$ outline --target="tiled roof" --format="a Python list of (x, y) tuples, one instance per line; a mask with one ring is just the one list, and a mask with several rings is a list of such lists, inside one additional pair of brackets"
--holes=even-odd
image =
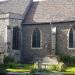
[(26, 12), (27, 8), (32, 0), (8, 0), (8, 1), (0, 3), (0, 9), (1, 11), (6, 13), (9, 12), (21, 14), (24, 14)]
[(31, 9), (29, 10), (25, 20), (25, 23), (41, 22), (45, 22), (58, 21), (56, 22), (63, 21), (68, 21), (75, 20), (75, 0), (44, 0), (46, 1), (37, 2), (33, 2), (32, 5)]

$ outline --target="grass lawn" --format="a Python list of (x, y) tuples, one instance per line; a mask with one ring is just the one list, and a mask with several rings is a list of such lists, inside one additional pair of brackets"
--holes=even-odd
[(64, 70), (67, 72), (74, 72), (75, 74), (75, 67), (68, 67)]
[(28, 69), (9, 69), (11, 68), (5, 70), (8, 72), (30, 72), (32, 70)]
[(11, 63), (7, 65), (7, 67), (6, 71), (9, 72), (30, 72), (31, 70), (34, 66), (34, 64), (17, 64)]
[(64, 71), (66, 72), (62, 72), (66, 75), (75, 75), (75, 67), (74, 66), (70, 66), (66, 68), (65, 69)]
[[(60, 72), (63, 73), (65, 75), (75, 75), (75, 67), (67, 67), (65, 70), (65, 72)], [(31, 72), (31, 69), (12, 69), (10, 68), (5, 70), (8, 72), (18, 72), (22, 73), (27, 72)], [(59, 72), (57, 71), (53, 73)]]
[[(32, 72), (30, 71), (38, 66), (35, 64), (36, 65), (32, 64), (10, 64), (8, 68), (5, 70), (8, 72)], [(63, 72), (60, 73), (63, 73), (65, 75), (75, 75), (75, 66), (68, 66), (70, 67), (66, 67)], [(54, 72), (58, 72), (60, 71), (56, 71)], [(51, 71), (50, 70), (50, 72), (51, 72)]]
[(9, 72), (31, 72), (32, 69), (37, 68), (38, 65), (36, 64), (17, 64), (11, 63), (7, 65), (7, 67), (6, 71)]

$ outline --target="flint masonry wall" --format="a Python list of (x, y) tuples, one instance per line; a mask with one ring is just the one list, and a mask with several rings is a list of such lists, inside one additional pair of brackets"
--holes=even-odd
[(61, 55), (61, 54), (64, 55), (68, 55), (75, 56), (75, 48), (69, 48), (68, 46), (69, 42), (68, 44), (68, 36), (69, 38), (68, 34), (70, 29), (74, 24), (75, 26), (75, 22), (65, 22), (61, 23), (55, 24), (57, 28), (56, 32), (57, 30), (56, 35), (56, 40), (57, 38), (56, 43), (56, 52)]
[[(39, 24), (41, 25), (37, 24), (39, 25), (35, 24), (34, 25), (32, 24), (26, 24), (28, 25), (24, 24), (26, 25), (22, 25), (22, 39), (21, 54), (21, 61), (24, 63), (31, 61), (35, 61), (37, 58), (38, 57), (42, 58), (46, 56), (51, 55), (51, 52), (52, 48), (51, 48), (52, 46), (51, 43), (52, 45), (51, 41), (52, 43), (51, 38), (51, 34), (52, 36), (51, 31), (51, 25), (50, 24), (41, 24), (43, 25)], [(66, 55), (75, 56), (75, 48), (73, 48), (73, 49), (68, 47), (68, 36), (69, 38), (68, 34), (70, 29), (74, 24), (75, 26), (75, 22), (69, 22), (71, 21), (67, 22), (61, 22), (51, 24), (54, 26), (56, 26), (56, 53), (59, 55)], [(42, 39), (41, 42), (41, 48), (39, 49), (33, 49), (31, 45), (32, 39), (32, 35), (33, 31), (35, 28), (39, 28), (39, 29), (41, 32)]]
[[(10, 43), (8, 48), (10, 49), (8, 49), (9, 51), (10, 56), (14, 58), (16, 62), (17, 61), (20, 61), (20, 57), (21, 51), (20, 53), (21, 41), (21, 25), (23, 17), (22, 15), (15, 13), (10, 13), (9, 22), (10, 29), (9, 27), (8, 31), (9, 29), (8, 42)], [(13, 28), (17, 26), (18, 28), (19, 26), (19, 38), (18, 36), (19, 40), (19, 50), (13, 49), (12, 50), (13, 43), (12, 45), (13, 33)]]
[(0, 14), (0, 63), (3, 63), (4, 54), (5, 56), (7, 53), (7, 25), (9, 25), (9, 19), (7, 19), (9, 16), (9, 14)]
[[(39, 24), (41, 25), (37, 24), (39, 25), (36, 24), (32, 25), (34, 24), (30, 25), (22, 25), (22, 43), (21, 56), (21, 60), (23, 63), (27, 63), (31, 61), (31, 62), (36, 61), (38, 57), (41, 58), (45, 57), (49, 55), (51, 51), (51, 28), (49, 24), (41, 24), (43, 25)], [(36, 29), (34, 28), (39, 28), (39, 29), (41, 33), (41, 48), (37, 49), (38, 48), (33, 49), (31, 45), (32, 43), (32, 37), (33, 31)]]
[[(17, 26), (21, 29), (22, 15), (14, 13), (7, 13), (5, 14), (0, 14), (0, 62), (3, 62), (4, 55), (7, 55), (5, 56), (9, 55), (13, 57), (13, 59), (14, 57), (17, 62), (17, 60), (20, 61), (20, 47), (19, 50), (13, 50), (12, 47), (13, 31), (13, 27)], [(20, 43), (20, 39), (21, 39), (19, 34), (19, 41)], [(20, 32), (20, 34), (21, 34), (21, 33)]]

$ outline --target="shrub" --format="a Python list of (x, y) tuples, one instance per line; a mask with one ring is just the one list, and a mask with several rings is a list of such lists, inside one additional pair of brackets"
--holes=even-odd
[(24, 68), (26, 69), (30, 69), (34, 68), (34, 64), (24, 64)]
[(5, 69), (5, 65), (4, 64), (0, 64), (0, 68), (1, 68)]
[(4, 58), (4, 64), (7, 64), (15, 61), (14, 60), (12, 57), (8, 56), (7, 56), (5, 57)]
[(20, 69), (30, 69), (34, 68), (33, 64), (23, 64), (13, 63), (9, 63), (5, 65), (7, 69), (8, 68), (17, 69), (17, 68)]
[(59, 71), (59, 66), (57, 65), (53, 65), (52, 67), (52, 71)]
[(66, 55), (62, 56), (64, 55), (60, 56), (60, 60), (64, 62), (65, 64), (70, 65), (75, 65), (75, 56), (64, 56)]
[(10, 63), (6, 64), (6, 67), (9, 68), (16, 68), (17, 66), (17, 64), (13, 63)]
[(0, 69), (0, 75), (6, 75), (6, 73), (5, 69), (1, 68)]
[(56, 65), (51, 65), (49, 68), (50, 71), (62, 71), (64, 67), (63, 64), (64, 63), (60, 63)]
[(49, 65), (45, 68), (37, 69), (39, 68), (35, 69), (33, 69), (32, 68), (31, 73), (42, 72), (49, 72), (58, 71), (58, 72), (63, 70), (63, 63), (58, 63), (60, 64), (50, 65)]
[(48, 69), (32, 69), (31, 71), (31, 75), (32, 73), (41, 72), (52, 72)]
[(32, 68), (31, 73), (35, 73), (38, 72), (38, 69), (33, 69)]
[(61, 57), (60, 55), (60, 60), (64, 62), (65, 63), (69, 63), (70, 59), (70, 56), (68, 56), (62, 55)]

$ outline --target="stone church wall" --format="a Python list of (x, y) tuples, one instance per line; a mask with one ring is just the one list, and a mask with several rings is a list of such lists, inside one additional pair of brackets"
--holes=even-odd
[[(15, 14), (15, 13), (6, 13), (6, 14), (0, 14), (0, 62), (3, 62), (4, 55), (8, 56), (8, 55), (11, 55), (13, 57), (14, 56), (15, 60), (17, 60), (20, 61), (20, 49), (19, 50), (14, 50), (12, 49), (12, 40), (13, 38), (12, 37), (13, 37), (13, 27), (18, 26), (19, 28), (21, 28), (21, 22), (22, 22), (22, 19), (23, 18), (22, 15), (19, 14)], [(16, 57), (18, 57), (18, 59)], [(20, 36), (19, 37), (20, 37)], [(21, 39), (21, 38), (20, 38)]]
[(74, 25), (75, 25), (75, 22), (66, 22), (62, 23), (59, 23), (56, 25), (57, 29), (56, 36), (57, 34), (56, 40), (57, 38), (56, 43), (56, 52), (61, 55), (61, 54), (64, 55), (68, 55), (75, 56), (75, 48), (69, 48), (68, 45), (69, 44), (68, 41), (69, 40), (68, 37), (70, 36), (68, 36), (70, 28)]
[[(36, 61), (38, 57), (39, 58), (42, 58), (46, 56), (51, 55), (52, 51), (51, 53), (52, 49), (52, 43), (51, 36), (52, 38), (51, 29), (51, 25), (49, 24), (43, 24), (41, 25), (37, 24), (39, 25), (35, 24), (37, 25), (33, 24), (35, 25), (29, 24), (31, 25), (27, 24), (29, 25), (22, 25), (22, 38), (21, 53), (21, 61), (23, 62)], [(55, 53), (59, 55), (68, 55), (75, 56), (75, 48), (69, 48), (68, 46), (69, 42), (68, 39), (69, 41), (68, 37), (70, 36), (68, 36), (70, 28), (75, 25), (75, 22), (57, 22), (59, 23), (55, 23), (51, 24), (54, 26), (52, 27), (56, 27), (56, 48)], [(31, 45), (32, 41), (32, 34), (35, 28), (39, 28), (39, 29), (41, 32), (42, 37), (41, 44), (41, 48), (37, 49), (38, 48), (33, 49)]]
[[(42, 58), (47, 56), (50, 55), (51, 49), (51, 29), (50, 25), (46, 24), (40, 25), (35, 24), (37, 25), (23, 25), (22, 28), (22, 44), (21, 51), (22, 49), (21, 54), (21, 61), (24, 62), (34, 61), (38, 59), (38, 58)], [(32, 43), (32, 37), (33, 31), (36, 29), (34, 28), (38, 28), (40, 30), (41, 34), (41, 48), (37, 48), (33, 49), (31, 45)]]
[[(9, 36), (8, 41), (10, 37), (10, 41), (8, 42), (10, 42), (10, 46), (8, 47), (9, 49), (8, 48), (9, 52), (9, 55), (14, 58), (16, 62), (19, 61), (20, 61), (20, 51), (21, 39), (21, 25), (23, 17), (22, 15), (14, 13), (10, 13), (9, 22), (10, 29), (9, 30), (8, 28), (9, 32), (8, 38)], [(19, 50), (13, 49), (12, 48), (13, 44), (12, 46), (13, 33), (13, 28), (17, 26), (18, 28), (19, 26), (20, 33), (19, 34), (19, 38), (18, 36), (19, 40)]]
[(5, 56), (7, 53), (7, 25), (9, 25), (9, 19), (7, 19), (9, 16), (9, 14), (0, 14), (0, 63), (3, 63), (4, 54)]

